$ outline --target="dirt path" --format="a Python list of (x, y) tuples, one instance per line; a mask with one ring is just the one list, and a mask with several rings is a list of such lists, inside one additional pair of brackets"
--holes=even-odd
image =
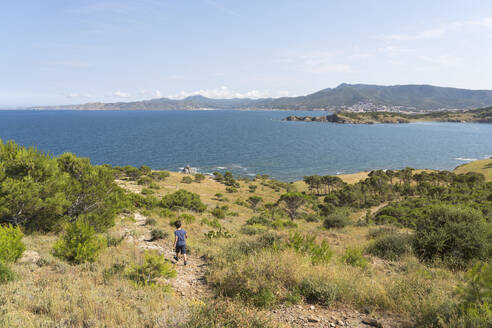
[(192, 254), (188, 256), (188, 262), (186, 267), (181, 259), (177, 264), (173, 257), (175, 253), (172, 247), (172, 239), (170, 238), (154, 241), (150, 241), (151, 232), (151, 228), (145, 225), (147, 218), (139, 213), (135, 213), (135, 231), (138, 231), (141, 236), (136, 238), (129, 234), (130, 230), (126, 231), (127, 235), (126, 239), (137, 247), (144, 250), (154, 250), (163, 255), (165, 259), (173, 263), (177, 273), (177, 277), (169, 280), (168, 282), (173, 288), (176, 295), (191, 299), (202, 299), (210, 293), (205, 280), (205, 275), (207, 267), (207, 263), (203, 259)]

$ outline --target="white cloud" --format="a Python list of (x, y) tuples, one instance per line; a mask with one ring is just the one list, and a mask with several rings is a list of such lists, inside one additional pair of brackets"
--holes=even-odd
[(450, 32), (456, 32), (461, 31), (474, 26), (485, 28), (492, 28), (492, 17), (481, 17), (483, 18), (472, 19), (452, 22), (418, 32), (410, 34), (396, 34), (390, 35), (385, 37), (385, 39), (396, 41), (418, 40), (433, 39), (440, 38), (444, 36)]
[(232, 90), (225, 86), (222, 86), (217, 88), (211, 89), (204, 89), (196, 91), (190, 92), (182, 91), (176, 94), (168, 96), (169, 98), (176, 99), (182, 99), (190, 96), (197, 95), (201, 95), (205, 97), (212, 98), (222, 99), (239, 98), (251, 98), (255, 99), (267, 97), (269, 96), (268, 93), (262, 92), (257, 90), (253, 90), (249, 91), (243, 93)]
[(120, 98), (131, 98), (132, 96), (130, 94), (123, 92), (119, 90), (115, 92), (114, 91), (113, 96)]
[(142, 90), (138, 93), (144, 97), (159, 98), (163, 97), (161, 91), (157, 90)]

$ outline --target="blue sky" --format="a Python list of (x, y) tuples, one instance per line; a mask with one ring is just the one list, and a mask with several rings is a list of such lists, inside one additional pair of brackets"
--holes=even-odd
[(0, 106), (50, 105), (92, 102), (128, 101), (161, 97), (182, 97), (198, 93), (211, 97), (272, 97), (302, 95), (342, 83), (401, 84), (429, 84), (476, 89), (492, 89), (492, 1), (415, 0), (409, 1), (362, 0), (358, 1), (262, 0), (235, 1), (213, 0), (121, 0), (117, 1), (99, 0), (24, 0), (20, 1), (2, 1), (0, 5)]

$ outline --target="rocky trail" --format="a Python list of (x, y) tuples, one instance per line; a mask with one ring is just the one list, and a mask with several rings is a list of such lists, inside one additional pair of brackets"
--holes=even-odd
[(186, 267), (181, 259), (177, 264), (173, 257), (175, 253), (172, 247), (172, 238), (151, 241), (151, 228), (145, 225), (147, 218), (139, 213), (135, 213), (135, 231), (139, 232), (140, 237), (134, 238), (130, 228), (123, 231), (126, 235), (127, 242), (134, 243), (136, 247), (145, 250), (154, 250), (163, 255), (165, 259), (173, 263), (177, 273), (176, 278), (170, 279), (168, 282), (172, 287), (176, 295), (190, 299), (201, 299), (210, 294), (209, 290), (206, 284), (205, 275), (207, 267), (207, 263), (203, 259), (192, 254), (188, 254), (188, 262)]

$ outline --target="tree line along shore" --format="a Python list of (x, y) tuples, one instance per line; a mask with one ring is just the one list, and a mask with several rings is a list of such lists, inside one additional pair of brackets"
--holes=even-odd
[[(93, 166), (88, 159), (69, 154), (55, 157), (33, 148), (26, 148), (9, 141), (0, 144), (0, 326), (16, 327), (65, 325), (77, 327), (90, 326), (203, 327), (320, 327), (333, 326), (356, 327), (486, 327), (492, 324), (492, 265), (492, 159), (460, 166), (455, 172), (411, 169), (378, 170), (347, 176), (307, 176), (301, 181), (287, 183), (262, 175), (251, 178), (216, 172), (213, 177), (152, 170), (148, 167)], [(173, 223), (179, 219), (189, 234), (190, 267), (172, 263)]]

